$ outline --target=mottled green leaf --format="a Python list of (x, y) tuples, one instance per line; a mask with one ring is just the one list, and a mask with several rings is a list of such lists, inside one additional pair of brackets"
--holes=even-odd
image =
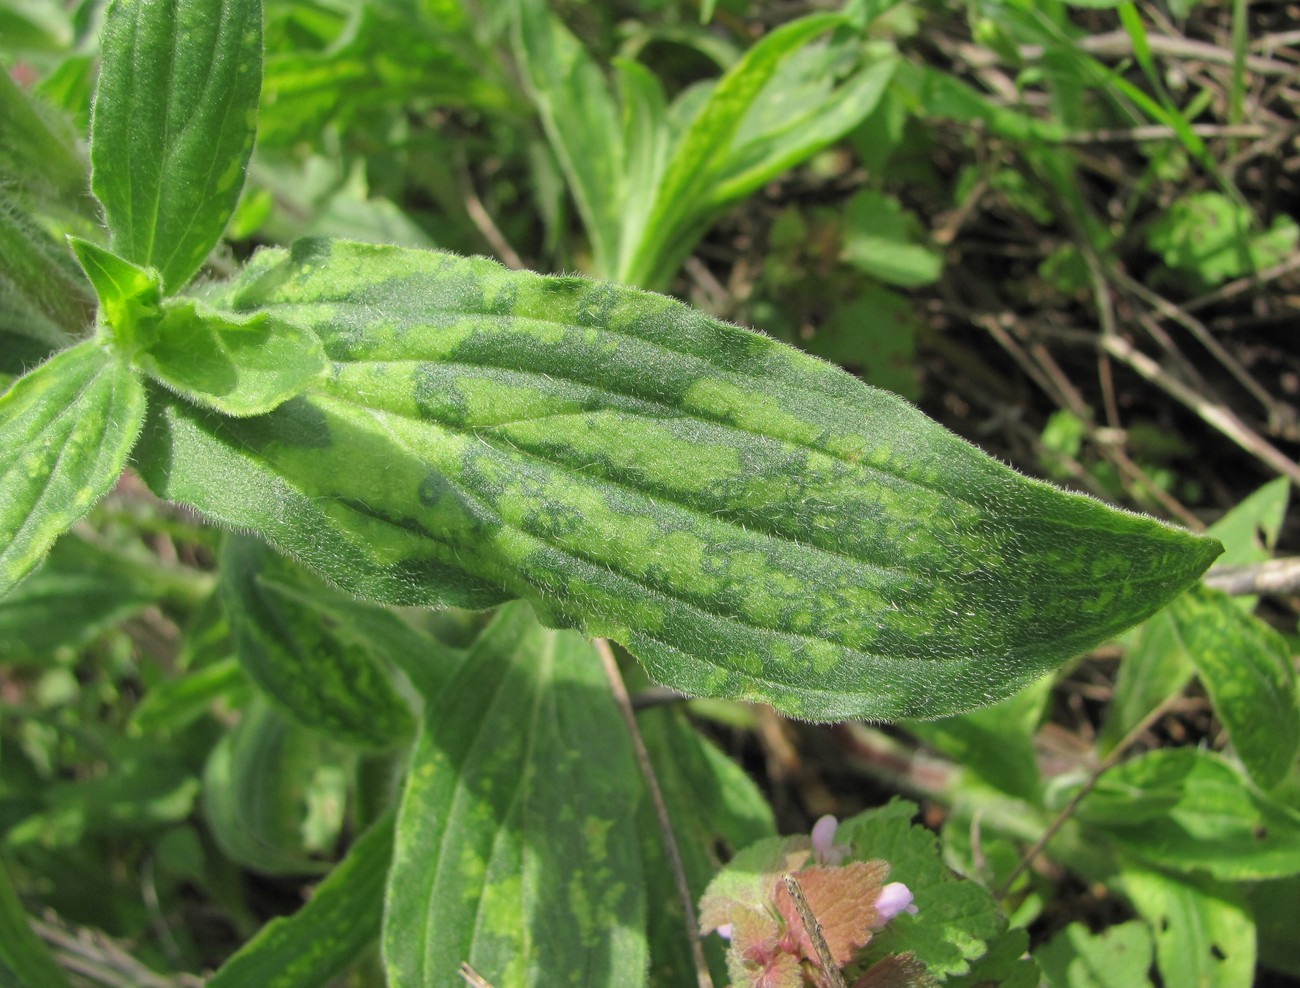
[(92, 188), (104, 208), (114, 251), (130, 261), (158, 269), (167, 293), (175, 294), (199, 268), (220, 237), (238, 199), (253, 142), (261, 79), (262, 29), (260, 0), (114, 0), (106, 10), (102, 35), (102, 58), (91, 129)]
[(467, 962), (496, 988), (525, 985), (643, 985), (646, 964), (645, 905), (634, 816), (639, 782), (630, 743), (593, 649), (576, 634), (543, 630), (525, 604), (504, 608), (482, 636), (458, 676), (440, 695), (428, 698), (427, 723), (413, 755), (400, 813), (384, 918), (383, 953), (392, 988), (454, 984), (459, 963)]
[(304, 393), (266, 416), (229, 421), (161, 396), (138, 457), (140, 470), (160, 495), (192, 504), (223, 522), (254, 529), (349, 590), (399, 603), (487, 605), (517, 596), (531, 600), (545, 621), (616, 639), (641, 659), (655, 679), (691, 694), (761, 700), (807, 718), (938, 716), (996, 700), (1154, 611), (1193, 581), (1219, 552), (1218, 543), (1026, 479), (980, 453), (900, 400), (774, 341), (698, 314), (667, 298), (579, 278), (547, 278), (443, 254), (311, 240), (289, 252), (265, 251), (213, 304), (306, 326), (318, 333), (334, 366)]
[(1165, 985), (1205, 988), (1249, 988), (1254, 983), (1256, 951), (1254, 926), (1238, 888), (1222, 883), (1171, 876), (1134, 867), (1125, 867), (1117, 883), (1152, 930), (1158, 967)]
[(273, 701), (302, 724), (338, 741), (366, 747), (388, 747), (407, 739), (414, 729), (410, 712), (395, 691), (386, 669), (379, 663), (365, 635), (332, 606), (335, 595), (316, 581), (305, 581), (293, 565), (254, 539), (233, 535), (228, 538), (221, 556), (223, 591), (240, 662), (251, 677)]
[(1105, 836), (1133, 854), (1158, 866), (1181, 872), (1201, 872), (1225, 880), (1274, 878), (1300, 872), (1300, 813), (1259, 793), (1223, 756), (1194, 748), (1156, 749), (1108, 770), (1078, 806), (1077, 817), (1104, 830)]
[(325, 367), (325, 357), (313, 332), (258, 313), (242, 319), (215, 312), (189, 299), (168, 303), (156, 328), (156, 339), (135, 359), (138, 366), (165, 385), (192, 400), (233, 416), (257, 415), (270, 411), (303, 390)]
[(4, 863), (0, 860), (0, 984), (7, 988), (70, 988), (69, 981), (48, 950), (31, 928), (29, 918), (14, 889)]
[(333, 841), (313, 841), (307, 829), (313, 795), (333, 786), (335, 775), (346, 765), (325, 739), (279, 715), (272, 707), (256, 697), (243, 710), (238, 725), (221, 739), (208, 759), (203, 778), (203, 804), (209, 828), (222, 853), (243, 867), (266, 874), (308, 874), (325, 871), (327, 864), (320, 856)]
[(1300, 713), (1290, 647), (1282, 637), (1261, 620), (1240, 610), (1226, 594), (1203, 588), (1176, 599), (1170, 610), (1200, 679), (1210, 697), (1215, 712), (1231, 737), (1233, 748), (1255, 781), (1266, 789), (1278, 783), (1290, 772), (1300, 748)]
[(0, 595), (8, 591), (39, 562), (58, 536), (86, 513), (95, 501), (113, 487), (135, 440), (145, 411), (144, 389), (127, 365), (90, 340), (61, 352), (14, 383), (0, 399)]
[(392, 852), (394, 825), (391, 813), (375, 822), (352, 846), (345, 857), (313, 891), (309, 900), (292, 916), (273, 919), (216, 971), (206, 988), (317, 988), (328, 983), (374, 941), (379, 934), (384, 891)]
[(1051, 988), (1150, 988), (1151, 984), (1147, 973), (1153, 961), (1153, 945), (1147, 926), (1137, 920), (1109, 927), (1094, 936), (1084, 923), (1072, 923), (1033, 953)]

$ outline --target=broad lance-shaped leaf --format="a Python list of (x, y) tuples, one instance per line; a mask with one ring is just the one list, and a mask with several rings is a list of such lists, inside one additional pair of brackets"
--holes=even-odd
[(645, 985), (646, 907), (635, 818), (639, 780), (631, 745), (592, 646), (575, 633), (544, 630), (524, 603), (502, 607), (454, 678), (436, 695), (427, 697), (425, 728), (413, 751), (398, 819), (384, 913), (382, 941), (388, 984), (394, 988), (455, 985), (458, 965), (466, 961), (495, 987)]
[(267, 415), (232, 421), (161, 395), (138, 456), (141, 471), (160, 495), (191, 503), (221, 521), (254, 529), (352, 591), (400, 603), (485, 605), (527, 597), (546, 621), (613, 638), (627, 646), (659, 681), (692, 694), (761, 700), (807, 718), (938, 716), (997, 700), (1076, 654), (1146, 617), (1195, 580), (1220, 550), (1218, 543), (1024, 478), (975, 450), (900, 399), (766, 337), (716, 321), (662, 296), (595, 281), (511, 272), (483, 259), (344, 242), (303, 241), (291, 250), (266, 250), (209, 304), (239, 312), (263, 311), (316, 332), (334, 366), (300, 395)]
[(145, 415), (145, 389), (126, 363), (90, 339), (61, 352), (17, 381), (0, 399), (0, 595), (8, 591), (40, 561), (55, 539), (89, 510), (93, 503), (112, 488), (127, 459)]
[(91, 130), (92, 189), (103, 205), (114, 251), (128, 260), (158, 269), (167, 293), (175, 294), (196, 272), (221, 235), (239, 197), (253, 141), (261, 80), (262, 20), (260, 0), (114, 0), (105, 11), (102, 58)]

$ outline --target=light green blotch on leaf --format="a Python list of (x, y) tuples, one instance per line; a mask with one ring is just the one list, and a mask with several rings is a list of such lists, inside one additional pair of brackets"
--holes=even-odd
[(811, 445), (817, 442), (822, 430), (783, 410), (777, 401), (759, 392), (742, 388), (717, 378), (702, 378), (686, 389), (682, 403), (687, 409), (733, 422), (748, 431), (781, 438), (799, 445)]
[[(536, 387), (466, 375), (455, 377), (455, 386), (465, 406), (465, 426), (472, 428), (519, 421), (525, 426), (539, 424), (531, 420), (582, 412), (582, 403), (562, 398)], [(543, 421), (541, 425), (546, 428), (551, 423)]]

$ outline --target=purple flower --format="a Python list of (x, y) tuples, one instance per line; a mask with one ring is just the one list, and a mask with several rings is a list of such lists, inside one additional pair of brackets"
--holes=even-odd
[(875, 902), (876, 919), (872, 926), (877, 929), (884, 926), (902, 911), (915, 915), (919, 909), (913, 902), (913, 895), (906, 885), (900, 882), (894, 882), (883, 886)]
[(832, 866), (839, 865), (848, 854), (849, 848), (845, 845), (834, 845), (833, 841), (838, 827), (838, 820), (832, 815), (825, 815), (815, 822), (811, 832), (811, 841), (816, 860), (819, 864)]

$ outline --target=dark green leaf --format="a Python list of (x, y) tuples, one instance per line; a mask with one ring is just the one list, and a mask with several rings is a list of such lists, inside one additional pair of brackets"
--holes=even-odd
[(71, 988), (70, 983), (48, 950), (31, 929), (30, 921), (13, 887), (4, 864), (0, 861), (0, 984), (7, 988)]
[(576, 278), (546, 278), (442, 254), (341, 243), (302, 242), (293, 253), (265, 251), (220, 302), (238, 311), (261, 311), (317, 331), (335, 367), (301, 396), (266, 416), (232, 422), (176, 402), (161, 407), (141, 448), (140, 469), (159, 494), (193, 504), (224, 522), (254, 529), (350, 590), (402, 603), (484, 605), (523, 596), (552, 624), (578, 627), (625, 643), (658, 680), (690, 694), (758, 699), (807, 718), (937, 716), (1003, 698), (1064, 660), (1152, 613), (1197, 576), (1219, 552), (1218, 544), (1029, 480), (992, 461), (903, 402), (770, 339), (717, 322), (660, 296)]
[(207, 988), (317, 988), (328, 983), (376, 939), (379, 934), (385, 884), (392, 852), (394, 825), (391, 813), (375, 822), (350, 849), (347, 855), (312, 892), (310, 899), (291, 917), (272, 919), (207, 981)]
[(144, 389), (132, 371), (121, 361), (90, 340), (60, 353), (16, 382), (0, 399), (0, 595), (7, 592), (38, 563), (57, 537), (88, 511), (95, 501), (113, 487), (135, 441), (145, 410)]
[(1219, 879), (1265, 879), (1300, 872), (1300, 813), (1261, 795), (1221, 756), (1195, 748), (1157, 749), (1112, 768), (1102, 775), (1096, 787), (1079, 803), (1078, 818), (1104, 829), (1105, 836), (1148, 862), (1176, 871), (1205, 872)]
[(1268, 789), (1288, 775), (1300, 749), (1300, 712), (1290, 648), (1283, 638), (1261, 620), (1240, 610), (1233, 601), (1221, 592), (1201, 588), (1176, 599), (1170, 610), (1218, 717), (1231, 736), (1233, 748), (1256, 783)]
[(156, 340), (135, 359), (140, 368), (183, 396), (232, 416), (258, 415), (270, 411), (303, 390), (325, 367), (325, 357), (314, 333), (260, 313), (241, 319), (213, 311), (189, 299), (168, 303), (156, 329)]
[(1292, 978), (1300, 979), (1300, 942), (1295, 935), (1295, 903), (1300, 901), (1300, 874), (1286, 878), (1253, 884), (1247, 891), (1248, 903), (1256, 921), (1260, 961), (1263, 966), (1289, 974)]
[(220, 237), (238, 199), (253, 143), (261, 77), (262, 33), (260, 0), (157, 0), (148, 3), (114, 0), (106, 11), (102, 36), (102, 58), (91, 130), (92, 187), (104, 208), (114, 251), (129, 260), (159, 270), (165, 291), (174, 295), (200, 267)]
[(506, 606), (483, 634), (457, 678), (438, 696), (428, 698), (426, 726), (413, 756), (400, 812), (384, 922), (383, 953), (392, 988), (454, 984), (459, 963), (466, 962), (494, 985), (642, 985), (646, 966), (645, 905), (634, 816), (639, 782), (629, 740), (592, 648), (575, 633), (543, 630), (525, 604)]
[(240, 662), (251, 677), (273, 701), (302, 724), (344, 743), (370, 747), (389, 747), (410, 737), (414, 725), (409, 711), (395, 691), (386, 669), (379, 663), (363, 631), (350, 625), (345, 614), (332, 607), (335, 594), (314, 580), (307, 583), (290, 562), (278, 556), (256, 539), (231, 535), (220, 558), (224, 593)]
[(1226, 884), (1175, 877), (1138, 868), (1124, 868), (1118, 884), (1153, 932), (1158, 967), (1165, 986), (1194, 985), (1203, 988), (1248, 988), (1254, 981), (1256, 948), (1254, 927), (1238, 889)]

